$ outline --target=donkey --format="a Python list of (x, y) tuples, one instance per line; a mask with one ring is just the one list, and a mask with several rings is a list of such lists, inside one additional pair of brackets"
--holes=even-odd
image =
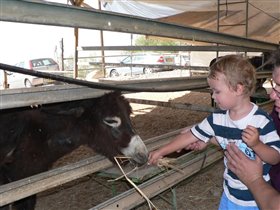
[[(132, 110), (127, 100), (122, 96), (120, 92), (113, 92), (104, 95), (98, 98), (44, 105), (39, 108), (33, 109), (28, 107), (14, 109), (2, 110), (0, 116), (0, 185), (8, 183), (40, 173), (48, 170), (56, 160), (72, 151), (82, 145), (87, 145), (96, 152), (105, 156), (113, 162), (115, 156), (122, 154), (131, 158), (131, 160), (140, 165), (146, 163), (148, 159), (148, 151), (145, 145), (133, 128), (130, 117)], [(36, 202), (36, 195), (17, 201), (12, 204), (14, 209), (21, 210), (34, 210)], [(1, 208), (1, 210), (8, 209), (8, 205)]]

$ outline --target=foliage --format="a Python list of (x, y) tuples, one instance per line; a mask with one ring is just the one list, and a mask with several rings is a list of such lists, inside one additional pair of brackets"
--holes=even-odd
[(154, 39), (148, 39), (144, 36), (139, 36), (135, 41), (135, 45), (138, 46), (174, 46), (178, 45), (178, 42), (174, 41), (175, 40), (163, 39), (158, 39), (152, 38)]

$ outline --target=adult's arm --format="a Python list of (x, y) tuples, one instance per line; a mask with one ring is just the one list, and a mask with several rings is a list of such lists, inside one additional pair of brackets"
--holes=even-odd
[(237, 146), (233, 144), (229, 144), (225, 152), (228, 162), (227, 161), (228, 168), (236, 174), (239, 178), (249, 189), (252, 193), (259, 207), (264, 210), (270, 209), (273, 210), (280, 209), (280, 195), (272, 186), (265, 182), (262, 176), (262, 169), (263, 167), (261, 159), (256, 155), (256, 160), (251, 160), (244, 155), (237, 147)]

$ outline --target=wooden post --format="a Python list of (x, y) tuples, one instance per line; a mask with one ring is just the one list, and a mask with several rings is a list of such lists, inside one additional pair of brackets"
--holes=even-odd
[(9, 88), (9, 86), (7, 76), (7, 72), (5, 71), (3, 71), (4, 76), (3, 87), (5, 89)]
[[(78, 43), (78, 38), (79, 32), (78, 34), (79, 30), (76, 26), (74, 29), (75, 42), (74, 49), (74, 72), (73, 77), (76, 78), (78, 77), (78, 49), (77, 51)], [(83, 2), (83, 0), (70, 0), (70, 1), (72, 5), (80, 7)]]

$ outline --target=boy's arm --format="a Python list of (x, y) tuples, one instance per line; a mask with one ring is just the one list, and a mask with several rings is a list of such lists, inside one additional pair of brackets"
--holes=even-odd
[[(205, 149), (207, 147), (208, 143), (203, 142), (205, 141), (199, 140), (195, 142), (188, 145), (185, 149), (188, 150), (200, 151)], [(211, 143), (217, 146), (220, 146), (215, 137), (213, 137), (208, 141)]]
[(280, 162), (280, 153), (275, 149), (263, 143), (259, 138), (259, 134), (258, 130), (254, 127), (249, 125), (243, 130), (242, 134), (242, 138), (245, 143), (252, 149), (254, 150), (254, 151), (262, 160), (264, 162), (274, 165)]
[(210, 140), (210, 144), (211, 143), (217, 146), (221, 146), (220, 145), (217, 140), (216, 137), (212, 137)]
[(197, 141), (198, 140), (189, 130), (188, 132), (179, 134), (178, 136), (174, 138), (171, 142), (156, 150), (151, 152), (149, 155), (149, 164), (156, 164), (158, 160), (159, 159), (169, 154), (174, 152), (185, 148), (190, 144)]
[(278, 164), (280, 161), (280, 153), (275, 149), (267, 145), (260, 141), (259, 142), (259, 143), (252, 147), (251, 147), (254, 151), (262, 160), (264, 162), (268, 163), (272, 165)]

